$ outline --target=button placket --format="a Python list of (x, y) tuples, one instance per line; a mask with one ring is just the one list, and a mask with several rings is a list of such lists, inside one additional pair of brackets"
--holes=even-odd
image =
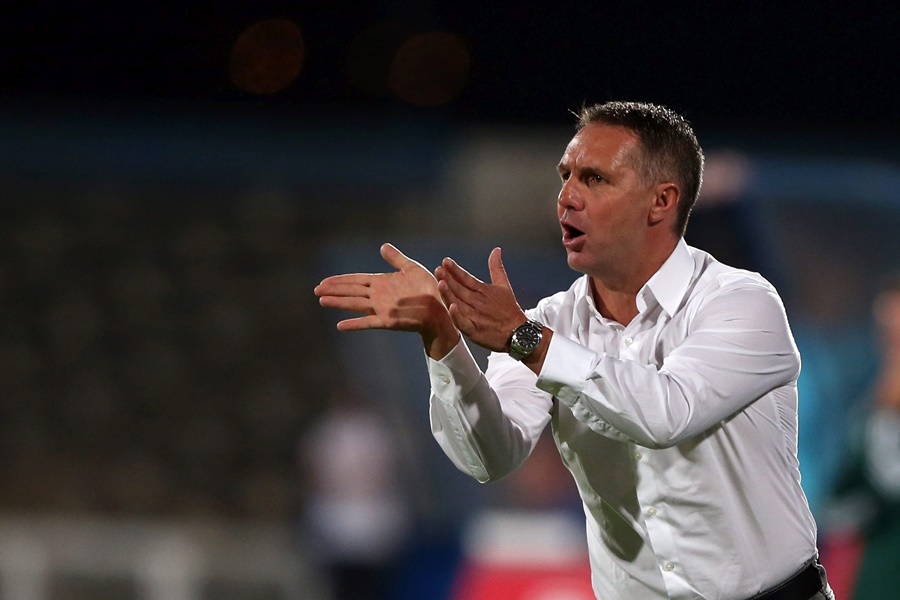
[(679, 556), (674, 541), (674, 533), (671, 522), (666, 516), (666, 497), (658, 492), (658, 481), (651, 459), (651, 454), (648, 449), (638, 446), (632, 448), (636, 468), (640, 471), (638, 496), (641, 507), (641, 513), (648, 537), (655, 553), (658, 567), (666, 582), (666, 586), (670, 591), (679, 589), (681, 579), (678, 573), (677, 565), (672, 559)]

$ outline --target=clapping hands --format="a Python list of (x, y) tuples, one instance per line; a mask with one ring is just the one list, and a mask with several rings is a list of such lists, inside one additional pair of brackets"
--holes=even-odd
[(473, 276), (450, 258), (445, 258), (433, 274), (421, 264), (408, 257), (390, 243), (381, 246), (381, 255), (397, 271), (371, 274), (362, 273), (339, 275), (326, 278), (314, 289), (321, 306), (341, 309), (363, 314), (338, 322), (338, 329), (342, 331), (377, 329), (418, 332), (430, 357), (440, 359), (457, 344), (461, 332), (478, 344), (492, 351), (505, 351), (512, 331), (527, 318), (518, 304), (503, 265), (499, 247), (492, 250), (488, 261), (491, 283), (486, 283)]

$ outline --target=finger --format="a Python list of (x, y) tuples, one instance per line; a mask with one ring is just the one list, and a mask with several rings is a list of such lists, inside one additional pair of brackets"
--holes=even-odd
[(315, 294), (320, 297), (329, 296), (343, 296), (368, 297), (371, 290), (370, 286), (361, 284), (337, 282), (331, 282), (321, 284), (314, 289)]
[(374, 274), (354, 273), (356, 274), (347, 274), (331, 276), (322, 280), (315, 290), (318, 290), (322, 285), (341, 284), (348, 284), (369, 285)]
[(483, 282), (458, 265), (452, 258), (446, 258), (442, 261), (442, 265), (450, 277), (459, 282), (466, 287), (473, 290), (477, 289)]
[(508, 278), (505, 268), (502, 262), (501, 249), (498, 247), (493, 249), (489, 257), (488, 263), (492, 284), (503, 286), (511, 289), (511, 285)]
[[(439, 282), (439, 290), (443, 283), (448, 293), (452, 295), (454, 302), (458, 302), (466, 304), (471, 304), (475, 300), (476, 290), (472, 288), (467, 287), (452, 275), (444, 279)], [(485, 285), (480, 282), (472, 285)]]
[(368, 315), (370, 316), (358, 317), (340, 321), (337, 325), (337, 329), (344, 332), (353, 331), (358, 331), (374, 329), (384, 329), (385, 327), (381, 318), (375, 315)]
[(382, 257), (392, 266), (401, 271), (417, 263), (408, 257), (390, 243), (386, 243), (381, 246), (380, 251)]
[(352, 297), (348, 297), (332, 296), (322, 296), (319, 301), (320, 305), (327, 308), (332, 308), (364, 313), (372, 313), (372, 308), (371, 302), (368, 298)]
[(465, 335), (470, 336), (476, 331), (476, 327), (473, 321), (464, 315), (461, 310), (460, 305), (456, 304), (451, 304), (448, 310), (453, 321), (457, 328)]
[(455, 302), (450, 305), (453, 306), (460, 316), (470, 322), (472, 327), (477, 328), (477, 324), (481, 315), (477, 309), (471, 305), (461, 302)]
[(442, 299), (444, 305), (448, 307), (455, 302), (459, 302), (459, 300), (450, 288), (447, 280), (440, 280), (438, 283), (438, 289)]

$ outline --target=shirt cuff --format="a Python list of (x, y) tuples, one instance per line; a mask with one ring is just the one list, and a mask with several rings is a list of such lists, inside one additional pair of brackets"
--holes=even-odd
[(579, 398), (587, 382), (591, 377), (592, 370), (597, 361), (597, 353), (564, 336), (556, 334), (552, 336), (537, 383), (537, 387), (551, 394), (570, 406)]
[(452, 404), (458, 401), (474, 388), (479, 381), (483, 374), (462, 337), (459, 342), (448, 354), (438, 361), (426, 356), (431, 387), (434, 395), (445, 403)]

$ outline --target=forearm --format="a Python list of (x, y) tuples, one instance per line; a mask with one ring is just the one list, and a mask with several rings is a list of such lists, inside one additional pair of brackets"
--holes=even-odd
[(515, 364), (501, 364), (492, 375), (498, 377), (497, 383), (491, 382), (481, 372), (464, 343), (460, 343), (442, 362), (429, 361), (432, 389), (430, 410), (433, 435), (457, 468), (482, 482), (499, 479), (519, 467), (531, 452), (549, 418), (550, 397), (534, 388), (534, 376)]
[(649, 448), (669, 447), (701, 434), (717, 423), (731, 416), (776, 387), (786, 384), (796, 377), (798, 366), (796, 355), (787, 348), (782, 352), (748, 354), (725, 361), (722, 356), (687, 351), (671, 356), (663, 365), (643, 364), (596, 353), (571, 340), (557, 336), (547, 354), (537, 387), (555, 396), (572, 410), (574, 416), (597, 433), (617, 439), (625, 439)]

